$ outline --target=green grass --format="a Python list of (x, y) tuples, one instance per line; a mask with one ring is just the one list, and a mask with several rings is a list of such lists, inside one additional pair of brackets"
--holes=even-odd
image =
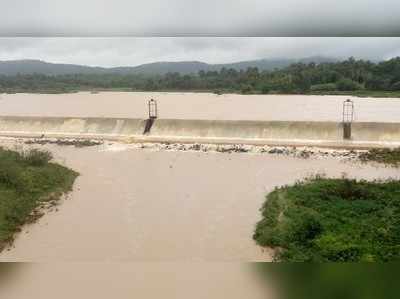
[(8, 244), (13, 241), (15, 233), (18, 232), (23, 224), (33, 221), (41, 215), (37, 210), (44, 203), (54, 203), (65, 193), (71, 190), (75, 179), (79, 175), (72, 170), (57, 164), (51, 163), (52, 155), (48, 152), (36, 150), (32, 150), (21, 153), (0, 148), (0, 252)]
[[(0, 93), (7, 93), (11, 94), (20, 93), (47, 94), (64, 94), (82, 92), (151, 92), (178, 92), (201, 93), (212, 93), (220, 95), (225, 94), (235, 94), (258, 95), (266, 94), (256, 88), (245, 93), (239, 89), (229, 88), (219, 88), (215, 89), (211, 88), (198, 89), (182, 88), (166, 88), (154, 90), (139, 89), (135, 89), (127, 87), (103, 88), (79, 87), (60, 88), (54, 87), (52, 88), (23, 89), (19, 88), (0, 89)], [(400, 98), (400, 91), (380, 91), (366, 90), (344, 91), (335, 90), (331, 91), (284, 91), (272, 90), (267, 93), (273, 95), (297, 95), (301, 94), (310, 95), (337, 95), (361, 97), (384, 98)]]
[(400, 148), (391, 149), (387, 148), (383, 148), (381, 149), (371, 149), (366, 152), (361, 154), (359, 157), (361, 161), (366, 162), (372, 161), (396, 167), (400, 166)]
[(400, 91), (384, 91), (362, 90), (356, 90), (354, 91), (319, 91), (309, 92), (309, 94), (316, 95), (336, 95), (351, 96), (362, 97), (383, 98), (400, 98)]
[(331, 179), (316, 177), (292, 185), (279, 188), (267, 195), (267, 199), (262, 208), (262, 219), (256, 226), (254, 238), (259, 245), (275, 248), (275, 260), (291, 262), (335, 262), (390, 261), (399, 260), (400, 256), (400, 181), (373, 182), (359, 181), (344, 178), (340, 179)]

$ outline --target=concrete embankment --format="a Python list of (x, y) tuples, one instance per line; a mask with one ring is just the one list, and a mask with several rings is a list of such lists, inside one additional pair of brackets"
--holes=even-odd
[(17, 117), (7, 116), (5, 117), (0, 117), (0, 135), (5, 136), (32, 137), (38, 137), (42, 136), (51, 137), (79, 138), (122, 139), (120, 138), (135, 136), (143, 134), (145, 120), (139, 119), (115, 118), (75, 118), (53, 117)]
[(85, 138), (119, 140), (124, 140), (132, 142), (157, 142), (230, 143), (300, 145), (340, 146), (387, 146), (400, 144), (400, 123), (389, 123), (357, 122), (352, 124), (352, 140), (343, 141), (343, 125), (337, 122), (285, 121), (243, 121), (209, 120), (157, 119), (145, 135), (146, 120), (142, 119), (114, 118), (89, 118), (35, 117), (9, 117), (0, 117), (0, 135), (16, 137), (42, 137)]

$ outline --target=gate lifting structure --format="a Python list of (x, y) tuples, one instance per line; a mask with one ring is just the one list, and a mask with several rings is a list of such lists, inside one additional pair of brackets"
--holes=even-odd
[(343, 139), (350, 140), (351, 138), (351, 129), (352, 123), (354, 119), (354, 103), (352, 100), (348, 99), (347, 100), (343, 102), (342, 122), (343, 124)]
[(157, 119), (158, 115), (158, 111), (157, 102), (153, 99), (152, 99), (148, 101), (148, 113), (149, 117), (146, 121), (145, 128), (143, 134), (149, 134), (155, 120)]
[(158, 112), (157, 103), (154, 99), (150, 99), (152, 100), (148, 101), (149, 115), (149, 119), (156, 119), (158, 116)]

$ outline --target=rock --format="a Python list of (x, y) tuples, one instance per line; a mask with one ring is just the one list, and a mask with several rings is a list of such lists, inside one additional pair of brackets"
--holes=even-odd
[(275, 154), (277, 152), (276, 148), (272, 148), (268, 150), (268, 153), (273, 154)]
[(198, 145), (197, 143), (193, 145), (192, 148), (194, 150), (199, 151), (201, 147), (199, 143)]

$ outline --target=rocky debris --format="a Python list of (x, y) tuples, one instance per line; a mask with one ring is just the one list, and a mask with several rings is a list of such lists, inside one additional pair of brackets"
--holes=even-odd
[(31, 224), (35, 222), (48, 212), (58, 212), (58, 207), (60, 203), (60, 199), (63, 197), (66, 198), (66, 196), (62, 194), (58, 193), (50, 193), (46, 198), (42, 198), (39, 205), (28, 215), (26, 222), (27, 224)]
[[(330, 149), (307, 146), (298, 147), (294, 146), (280, 146), (258, 145), (228, 144), (224, 144), (174, 143), (164, 142), (166, 143), (136, 143), (125, 145), (129, 148), (154, 150), (155, 151), (184, 151), (225, 153), (269, 154), (276, 155), (287, 156), (304, 159), (314, 158), (333, 157), (348, 160), (356, 160), (367, 151), (363, 150)], [(24, 141), (25, 144), (54, 144), (63, 146), (66, 145), (71, 145), (77, 147), (95, 146), (104, 144), (104, 146), (112, 148), (112, 147), (117, 145), (118, 143), (111, 142), (105, 143), (101, 140), (81, 139), (38, 138), (34, 139), (29, 139)]]
[(361, 150), (351, 150), (329, 149), (314, 147), (279, 146), (257, 145), (225, 144), (202, 144), (196, 143), (192, 144), (172, 143), (140, 143), (136, 144), (131, 144), (129, 148), (147, 149), (157, 151), (187, 151), (202, 152), (229, 153), (227, 154), (236, 153), (261, 154), (267, 154), (287, 156), (304, 159), (314, 158), (333, 157), (349, 160), (357, 159), (365, 151)]
[(64, 146), (74, 146), (79, 148), (82, 147), (94, 146), (103, 144), (103, 141), (99, 140), (81, 139), (70, 139), (48, 138), (38, 138), (36, 139), (29, 139), (24, 142), (26, 144), (37, 144), (41, 145), (50, 144), (54, 144)]

